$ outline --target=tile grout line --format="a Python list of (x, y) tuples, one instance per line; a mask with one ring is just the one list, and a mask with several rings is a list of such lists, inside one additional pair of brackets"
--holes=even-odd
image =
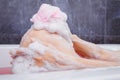
[(103, 43), (105, 44), (106, 42), (106, 37), (105, 39), (106, 33), (106, 31), (107, 27), (106, 29), (107, 25), (107, 0), (105, 0), (105, 21), (104, 34), (104, 39), (103, 37), (104, 41)]

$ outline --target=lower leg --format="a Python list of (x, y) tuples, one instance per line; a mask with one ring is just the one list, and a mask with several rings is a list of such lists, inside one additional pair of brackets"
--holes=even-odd
[(104, 49), (98, 46), (93, 43), (88, 42), (81, 39), (75, 35), (72, 35), (72, 39), (74, 47), (74, 48), (79, 55), (83, 55), (87, 57), (87, 58), (91, 58), (103, 60), (112, 61), (120, 61), (120, 51), (113, 51)]

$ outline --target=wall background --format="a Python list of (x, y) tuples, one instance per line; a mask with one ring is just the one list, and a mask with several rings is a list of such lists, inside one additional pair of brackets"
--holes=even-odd
[(29, 20), (32, 16), (35, 12), (36, 13), (42, 3), (47, 3), (60, 7), (68, 16), (68, 23), (72, 33), (76, 34), (83, 39), (91, 42), (98, 43), (115, 43), (113, 44), (118, 43), (120, 44), (120, 0), (0, 0), (0, 44), (17, 44), (19, 43), (21, 38), (26, 31), (30, 28), (32, 23)]

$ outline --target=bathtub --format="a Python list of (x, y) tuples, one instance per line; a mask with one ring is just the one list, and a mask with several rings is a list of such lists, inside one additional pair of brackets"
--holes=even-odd
[[(64, 71), (50, 72), (45, 72), (38, 74), (37, 73), (35, 74), (18, 75), (14, 74), (4, 74), (4, 73), (0, 75), (0, 80), (41, 80), (39, 79), (46, 80), (56, 80), (54, 79), (61, 80), (81, 80), (79, 79), (84, 80), (118, 80), (118, 79), (120, 80), (120, 68), (119, 66), (117, 67), (111, 67), (101, 68), (91, 69), (75, 70)], [(0, 72), (3, 71), (6, 73), (6, 72), (10, 73), (7, 71), (10, 71), (11, 64), (10, 63), (12, 59), (10, 56), (9, 51), (12, 49), (18, 48), (20, 46), (18, 45), (0, 45)], [(97, 45), (106, 49), (116, 50), (120, 50), (120, 44), (97, 44)], [(54, 76), (55, 75), (57, 76)]]

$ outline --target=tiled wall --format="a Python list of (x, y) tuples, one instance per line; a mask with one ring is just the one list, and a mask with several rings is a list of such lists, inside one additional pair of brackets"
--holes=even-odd
[(0, 44), (17, 44), (19, 43), (21, 38), (25, 32), (29, 29), (32, 23), (29, 20), (32, 16), (35, 12), (36, 13), (42, 3), (47, 3), (60, 7), (63, 11), (67, 13), (68, 17), (68, 23), (72, 33), (76, 34), (83, 39), (84, 39), (91, 42), (98, 43), (119, 43), (120, 45), (120, 0), (0, 0)]
[(106, 6), (107, 4), (107, 10), (106, 8), (107, 13), (106, 17), (106, 21), (105, 36), (105, 43), (112, 43), (117, 42), (115, 43), (120, 43), (120, 0), (108, 0)]

